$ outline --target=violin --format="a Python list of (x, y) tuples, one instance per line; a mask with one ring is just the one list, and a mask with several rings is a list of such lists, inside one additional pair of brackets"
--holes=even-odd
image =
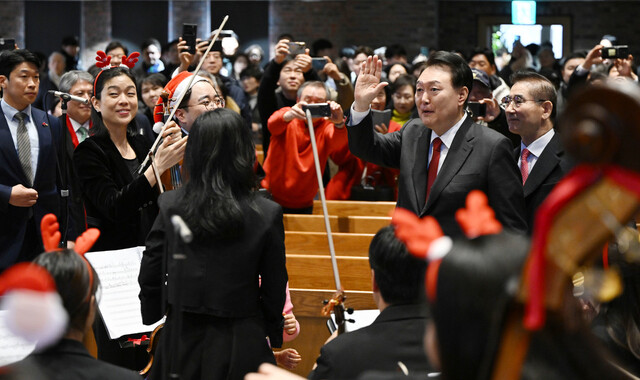
[[(161, 181), (160, 192), (178, 189), (182, 186), (183, 183), (180, 169), (183, 163), (183, 159), (179, 163), (168, 169), (160, 175)], [(163, 122), (167, 123), (171, 113), (170, 104), (170, 94), (164, 89), (160, 95), (160, 97), (162, 100), (162, 104), (163, 108), (162, 112), (163, 118)]]
[(565, 112), (559, 120), (558, 127), (565, 150), (581, 163), (552, 190), (536, 215), (534, 233), (530, 253), (521, 276), (516, 305), (507, 315), (492, 373), (492, 379), (514, 379), (520, 376), (533, 334), (544, 327), (548, 315), (567, 321), (565, 303), (572, 294), (572, 276), (578, 272), (586, 272), (602, 254), (604, 246), (614, 237), (622, 244), (638, 238), (637, 234), (625, 235), (625, 223), (633, 217), (640, 207), (640, 162), (637, 157), (637, 147), (640, 142), (640, 89), (622, 84), (621, 87), (612, 85), (587, 87), (571, 99)]
[(139, 374), (143, 376), (147, 376), (151, 369), (153, 365), (159, 340), (162, 335), (162, 331), (164, 327), (164, 324), (159, 324), (153, 331), (150, 338), (148, 346), (146, 350), (149, 355), (149, 361), (145, 367), (145, 368), (140, 371), (139, 370)]

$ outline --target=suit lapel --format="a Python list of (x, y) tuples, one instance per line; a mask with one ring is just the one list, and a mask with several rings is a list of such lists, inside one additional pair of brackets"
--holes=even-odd
[(470, 130), (472, 123), (471, 119), (467, 118), (456, 134), (442, 166), (433, 185), (423, 213), (432, 208), (435, 202), (444, 189), (460, 169), (473, 149), (473, 140), (475, 136)]
[(414, 184), (409, 184), (414, 190), (414, 196), (415, 210), (422, 210), (425, 204), (426, 198), (427, 175), (428, 153), (430, 142), (431, 130), (424, 126), (417, 139), (413, 142), (414, 144), (412, 148), (413, 156), (415, 160), (413, 164), (411, 177)]
[(556, 133), (549, 142), (536, 162), (524, 185), (524, 196), (527, 197), (537, 189), (554, 169), (560, 161), (558, 155), (562, 153), (562, 148), (559, 143), (558, 133)]
[(38, 182), (38, 178), (42, 175), (42, 171), (47, 167), (52, 167), (45, 164), (47, 160), (54, 156), (49, 153), (53, 146), (52, 141), (52, 134), (49, 123), (47, 122), (45, 114), (37, 111), (32, 106), (32, 111), (31, 113), (34, 124), (38, 132), (39, 144), (39, 148), (37, 168), (34, 178), (34, 185)]

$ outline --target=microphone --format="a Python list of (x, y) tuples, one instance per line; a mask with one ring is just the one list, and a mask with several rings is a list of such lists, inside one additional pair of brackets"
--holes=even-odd
[(76, 96), (63, 92), (53, 90), (49, 90), (48, 92), (53, 95), (62, 98), (63, 100), (70, 101), (74, 101), (78, 102), (89, 105), (89, 100), (87, 99)]
[(171, 215), (171, 222), (173, 225), (175, 231), (179, 234), (184, 243), (189, 243), (193, 240), (193, 236), (191, 231), (187, 225), (182, 218), (178, 215)]

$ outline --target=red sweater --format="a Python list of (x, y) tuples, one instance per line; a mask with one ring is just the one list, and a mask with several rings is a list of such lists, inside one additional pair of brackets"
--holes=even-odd
[[(283, 119), (284, 113), (288, 111), (291, 107), (284, 107), (275, 112), (268, 120), (268, 128), (271, 134), (269, 152), (263, 166), (266, 175), (261, 184), (272, 193), (273, 199), (284, 207), (291, 208), (303, 208), (312, 206), (314, 198), (318, 190), (318, 186), (309, 131), (305, 120), (295, 119), (287, 123)], [(348, 151), (348, 141), (346, 128), (336, 128), (329, 120), (319, 119), (314, 122), (314, 129), (321, 170), (324, 171), (328, 157), (335, 155), (340, 156), (346, 155)]]

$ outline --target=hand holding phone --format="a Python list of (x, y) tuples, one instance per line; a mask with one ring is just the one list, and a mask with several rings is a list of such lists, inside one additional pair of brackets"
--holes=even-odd
[(312, 59), (312, 66), (314, 70), (318, 72), (323, 70), (326, 65), (328, 62), (326, 58), (315, 57), (313, 58)]

